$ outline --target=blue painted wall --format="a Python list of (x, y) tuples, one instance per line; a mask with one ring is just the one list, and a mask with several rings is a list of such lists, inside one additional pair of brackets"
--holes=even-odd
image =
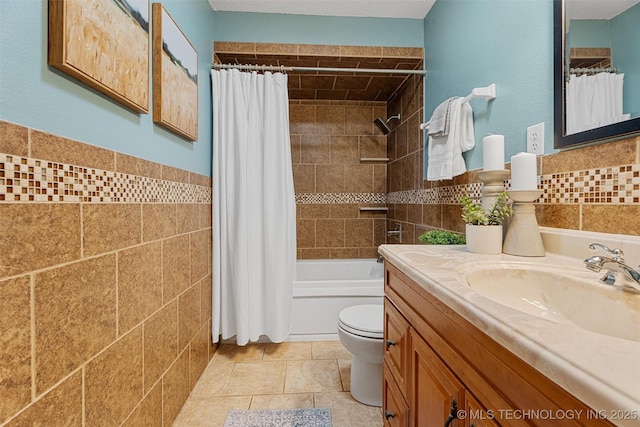
[(198, 51), (199, 73), (199, 140), (194, 143), (188, 142), (152, 123), (151, 105), (149, 114), (134, 113), (47, 65), (47, 0), (0, 0), (0, 119), (12, 122), (87, 143), (202, 174), (211, 176), (211, 110), (209, 73), (214, 24), (214, 13), (206, 0), (166, 0), (162, 3)]
[(424, 35), (424, 20), (418, 19), (356, 18), (319, 16), (230, 12), (217, 12), (215, 18), (215, 41), (226, 41), (276, 43), (323, 44), (354, 45), (361, 46), (422, 47)]
[(595, 47), (606, 48), (611, 47), (611, 33), (610, 22), (607, 20), (574, 20), (570, 22), (568, 35), (565, 42), (568, 48), (580, 48)]
[(640, 117), (640, 59), (638, 43), (640, 40), (640, 2), (634, 6), (611, 20), (612, 34), (612, 64), (625, 74), (624, 81), (624, 101), (623, 112), (630, 113), (632, 117)]
[(526, 127), (541, 122), (545, 122), (545, 153), (553, 152), (553, 19), (552, 0), (438, 0), (425, 19), (425, 64), (428, 74), (425, 84), (425, 119), (429, 118), (437, 105), (451, 96), (466, 96), (475, 87), (481, 87), (495, 82), (497, 86), (497, 98), (489, 102), (478, 99), (471, 101), (475, 119), (476, 148), (464, 154), (468, 169), (482, 168), (482, 138), (489, 133), (505, 135), (505, 160), (509, 162), (512, 155), (526, 150)]

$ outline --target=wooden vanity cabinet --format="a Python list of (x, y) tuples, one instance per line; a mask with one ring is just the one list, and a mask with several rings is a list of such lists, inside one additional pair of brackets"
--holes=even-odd
[(390, 263), (385, 261), (384, 337), (385, 341), (384, 364), (384, 391), (383, 406), (385, 426), (420, 427), (443, 427), (452, 411), (452, 399), (457, 405), (453, 413), (462, 417), (450, 421), (449, 427), (542, 426), (547, 427), (614, 426), (609, 421), (596, 419), (539, 418), (523, 415), (521, 411), (528, 413), (561, 413), (569, 410), (585, 414), (591, 410), (587, 406), (495, 341), (487, 334), (466, 320)]

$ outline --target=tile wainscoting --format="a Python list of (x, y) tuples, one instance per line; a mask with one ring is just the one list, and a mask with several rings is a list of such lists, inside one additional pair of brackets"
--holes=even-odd
[(171, 425), (214, 352), (210, 338), (211, 300), (211, 178), (9, 123), (0, 121), (0, 349), (0, 425), (98, 425)]

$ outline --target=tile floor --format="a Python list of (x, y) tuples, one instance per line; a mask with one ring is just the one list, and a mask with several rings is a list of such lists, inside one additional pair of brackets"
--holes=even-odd
[(252, 344), (242, 347), (229, 344), (221, 345), (199, 380), (174, 423), (174, 427), (223, 426), (228, 410), (264, 409), (275, 408), (330, 407), (332, 414), (333, 427), (371, 427), (382, 426), (381, 409), (360, 404), (351, 397), (349, 390), (351, 355), (338, 340), (318, 342), (298, 342), (275, 344)]

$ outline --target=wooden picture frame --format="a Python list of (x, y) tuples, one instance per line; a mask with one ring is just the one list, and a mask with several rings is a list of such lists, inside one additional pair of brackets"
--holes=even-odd
[(149, 25), (149, 0), (93, 0), (89, 2), (85, 0), (49, 0), (48, 41), (48, 64), (138, 113), (147, 113), (149, 109), (150, 68), (149, 59), (150, 46)]
[(153, 121), (158, 124), (188, 140), (195, 142), (198, 138), (198, 62), (196, 50), (166, 10), (161, 3), (152, 3), (153, 21), (153, 41), (152, 45), (153, 79)]

